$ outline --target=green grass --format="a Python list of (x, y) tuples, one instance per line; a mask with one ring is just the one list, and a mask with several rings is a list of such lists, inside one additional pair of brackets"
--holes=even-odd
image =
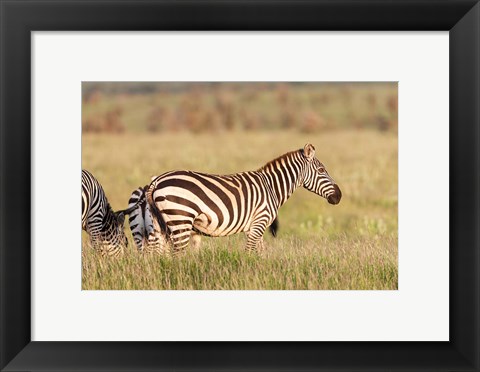
[(226, 174), (255, 169), (277, 156), (289, 151), (303, 147), (308, 141), (315, 145), (317, 156), (325, 165), (342, 190), (343, 200), (336, 206), (329, 205), (324, 199), (300, 188), (279, 211), (280, 229), (277, 239), (265, 234), (267, 250), (259, 255), (248, 253), (243, 250), (245, 239), (243, 234), (219, 238), (203, 237), (200, 252), (188, 252), (182, 256), (174, 258), (141, 255), (136, 252), (132, 241), (123, 256), (117, 259), (102, 258), (86, 245), (84, 233), (82, 289), (370, 289), (398, 289), (398, 222), (397, 215), (398, 193), (398, 141), (395, 133), (371, 131), (341, 130), (311, 134), (303, 134), (296, 131), (222, 132), (215, 134), (192, 134), (188, 132), (149, 134), (84, 134), (82, 138), (82, 167), (92, 172), (103, 185), (110, 202), (115, 210), (126, 208), (131, 193), (135, 188), (149, 183), (150, 177), (174, 169), (189, 169), (211, 173)]
[(307, 241), (291, 236), (281, 237), (276, 240), (268, 239), (268, 250), (261, 254), (246, 253), (242, 248), (244, 237), (206, 240), (199, 252), (189, 252), (179, 257), (171, 258), (154, 255), (143, 256), (130, 252), (118, 259), (106, 259), (85, 250), (83, 257), (83, 267), (84, 289), (192, 289), (200, 290), (213, 289), (271, 289), (275, 290), (336, 289), (395, 289), (397, 280), (396, 241), (395, 236), (384, 236), (380, 239), (360, 238), (353, 240), (344, 235), (330, 238), (312, 238)]

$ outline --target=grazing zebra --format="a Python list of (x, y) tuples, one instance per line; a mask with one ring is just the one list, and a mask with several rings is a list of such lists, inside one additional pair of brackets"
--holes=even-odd
[(108, 201), (104, 191), (101, 185), (95, 177), (88, 171), (82, 169), (82, 229), (89, 234), (91, 243), (94, 248), (100, 251), (102, 255), (115, 256), (119, 255), (128, 244), (124, 231), (124, 215), (130, 213), (130, 209), (114, 212), (113, 211)]
[[(148, 185), (138, 188), (133, 191), (129, 200), (129, 209), (136, 208), (129, 214), (129, 224), (135, 244), (139, 252), (146, 253), (168, 254), (168, 244), (166, 236), (165, 227), (160, 225), (157, 219), (152, 216), (149, 205), (146, 201), (145, 195)], [(201, 236), (194, 231), (191, 232), (190, 241), (194, 250), (199, 248), (201, 240)], [(270, 231), (274, 237), (276, 236), (279, 222), (275, 220), (270, 227)]]
[(263, 236), (265, 229), (275, 221), (278, 210), (297, 188), (301, 186), (327, 199), (330, 204), (339, 204), (342, 195), (340, 189), (327, 172), (324, 166), (315, 156), (315, 147), (307, 143), (303, 149), (287, 153), (271, 161), (256, 171), (251, 171), (229, 175), (213, 175), (187, 171), (170, 171), (153, 179), (146, 193), (146, 198), (155, 216), (165, 225), (175, 253), (185, 248), (189, 241), (191, 230), (210, 236), (225, 236), (241, 232), (247, 232), (247, 250), (256, 250), (263, 247)]

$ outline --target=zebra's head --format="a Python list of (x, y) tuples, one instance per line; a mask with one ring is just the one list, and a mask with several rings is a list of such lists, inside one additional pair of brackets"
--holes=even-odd
[(122, 254), (124, 248), (128, 248), (128, 241), (124, 231), (124, 211), (113, 212), (109, 206), (108, 213), (105, 214), (102, 223), (101, 230), (91, 235), (91, 243), (94, 248), (100, 251), (102, 255), (115, 256)]
[(122, 211), (113, 212), (110, 208), (110, 212), (105, 215), (103, 223), (102, 233), (102, 237), (103, 245), (110, 247), (115, 250), (118, 248), (119, 249), (128, 247), (128, 241), (124, 229), (125, 211), (121, 210)]
[(303, 187), (312, 192), (325, 198), (331, 204), (337, 204), (341, 201), (342, 194), (340, 189), (333, 179), (329, 175), (325, 167), (315, 156), (315, 147), (311, 144), (306, 144), (303, 150), (303, 155), (307, 162), (307, 166), (303, 183)]

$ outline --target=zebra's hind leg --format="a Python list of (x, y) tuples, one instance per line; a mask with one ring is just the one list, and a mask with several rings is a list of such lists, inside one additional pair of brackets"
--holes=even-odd
[(259, 225), (251, 227), (250, 231), (246, 232), (247, 236), (247, 242), (246, 249), (247, 251), (251, 251), (260, 252), (264, 250), (263, 235), (265, 231), (266, 227), (262, 225)]
[(170, 239), (172, 243), (173, 248), (172, 249), (172, 254), (175, 256), (182, 252), (188, 247), (192, 230), (192, 225), (187, 226), (189, 227), (184, 227), (180, 229), (171, 230), (170, 235)]
[(148, 237), (145, 252), (148, 253), (152, 253), (162, 255), (170, 255), (169, 248), (167, 239), (164, 233), (160, 231), (153, 231)]

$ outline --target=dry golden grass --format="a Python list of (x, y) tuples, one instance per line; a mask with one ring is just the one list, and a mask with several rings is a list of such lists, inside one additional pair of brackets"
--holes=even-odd
[(179, 257), (171, 258), (154, 255), (140, 255), (135, 252), (128, 252), (121, 258), (107, 260), (88, 251), (83, 251), (83, 289), (120, 289), (124, 290), (167, 289), (197, 290), (230, 289), (314, 290), (331, 289), (351, 290), (378, 289), (397, 289), (396, 237), (392, 236), (384, 236), (380, 239), (361, 238), (353, 240), (346, 237), (301, 239), (291, 236), (268, 240), (268, 248), (261, 254), (246, 253), (243, 249), (244, 237), (227, 238), (223, 241), (210, 239), (205, 241), (200, 251), (187, 253)]
[(292, 197), (279, 211), (280, 227), (279, 237), (274, 239), (266, 234), (267, 251), (261, 255), (254, 255), (244, 252), (245, 236), (241, 235), (221, 238), (203, 238), (200, 252), (189, 252), (175, 259), (156, 256), (142, 256), (135, 251), (132, 241), (124, 255), (118, 259), (103, 259), (84, 243), (82, 258), (82, 289), (398, 289), (398, 222), (397, 215), (398, 193), (398, 143), (396, 135), (388, 132), (347, 130), (308, 134), (288, 130), (251, 132), (221, 132), (215, 135), (184, 132), (151, 134), (84, 134), (82, 138), (82, 167), (92, 172), (102, 184), (114, 209), (126, 209), (130, 194), (137, 187), (149, 183), (150, 177), (174, 169), (185, 169), (224, 174), (256, 169), (271, 159), (288, 151), (300, 148), (309, 141), (315, 145), (318, 157), (342, 189), (343, 199), (338, 206), (331, 206), (323, 199), (303, 189), (297, 190)]

